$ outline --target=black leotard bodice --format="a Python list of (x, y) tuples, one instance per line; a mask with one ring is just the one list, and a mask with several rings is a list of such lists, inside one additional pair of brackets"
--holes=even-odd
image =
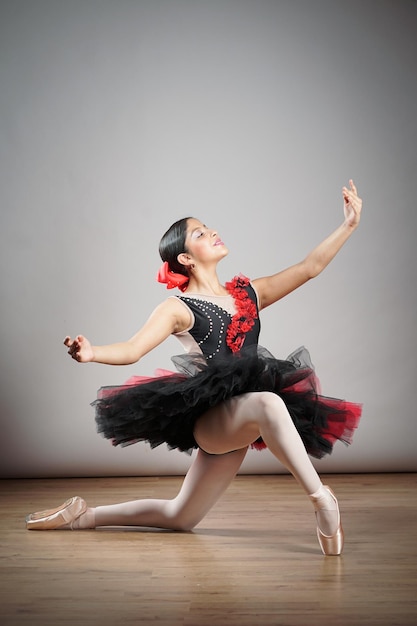
[[(233, 316), (221, 306), (210, 300), (206, 300), (199, 297), (185, 296), (176, 296), (185, 303), (194, 315), (194, 324), (188, 332), (193, 338), (197, 345), (208, 361), (220, 357), (229, 356), (233, 353), (227, 344), (226, 339), (227, 328), (231, 322)], [(260, 325), (256, 292), (250, 283), (244, 288), (251, 301), (255, 304), (257, 315), (251, 330), (245, 333), (244, 343), (242, 347), (257, 345), (260, 331)], [(232, 300), (232, 296), (224, 296), (224, 297)]]

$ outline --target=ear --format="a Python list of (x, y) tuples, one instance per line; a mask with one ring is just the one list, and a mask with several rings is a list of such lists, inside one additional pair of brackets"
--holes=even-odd
[(192, 261), (190, 255), (184, 252), (182, 253), (180, 253), (177, 257), (178, 262), (182, 265), (186, 267), (188, 267), (191, 265)]

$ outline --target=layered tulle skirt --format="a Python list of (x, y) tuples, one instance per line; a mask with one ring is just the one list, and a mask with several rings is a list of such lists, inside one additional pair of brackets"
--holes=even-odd
[[(94, 402), (98, 432), (114, 444), (123, 446), (142, 441), (148, 442), (152, 448), (164, 443), (170, 448), (190, 452), (198, 446), (193, 435), (195, 421), (209, 409), (235, 396), (250, 392), (268, 391), (279, 395), (285, 403), (309, 455), (319, 458), (330, 453), (337, 440), (350, 445), (355, 430), (358, 425), (362, 409), (360, 404), (321, 395), (318, 381), (307, 350), (301, 347), (284, 360), (278, 360), (262, 347), (247, 349), (229, 357), (208, 363), (201, 354), (184, 354), (173, 358), (177, 372), (159, 370), (154, 377), (132, 377), (123, 386), (101, 387)], [(266, 447), (261, 438), (251, 444), (259, 450)]]

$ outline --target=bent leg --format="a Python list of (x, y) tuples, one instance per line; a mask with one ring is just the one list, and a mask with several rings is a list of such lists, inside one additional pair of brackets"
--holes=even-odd
[(194, 433), (195, 438), (199, 446), (206, 451), (219, 454), (228, 450), (250, 444), (261, 436), (272, 453), (292, 474), (310, 497), (318, 514), (318, 520), (322, 531), (328, 536), (334, 533), (338, 524), (338, 515), (337, 502), (324, 487), (308, 455), (302, 440), (282, 399), (274, 393), (266, 392), (254, 392), (232, 398), (220, 406), (210, 410), (197, 421)]
[(195, 439), (201, 448), (211, 453), (220, 454), (232, 449), (249, 445), (261, 436), (272, 453), (294, 476), (308, 494), (316, 493), (322, 483), (310, 460), (300, 436), (282, 399), (274, 393), (266, 392), (253, 392), (232, 398), (220, 406), (211, 409), (197, 421), (194, 433)]
[[(94, 512), (95, 522), (95, 527), (115, 525), (122, 526), (141, 526), (162, 528), (178, 530), (190, 530), (200, 522), (224, 492), (236, 474), (245, 456), (247, 447), (220, 455), (211, 455), (199, 449), (188, 471), (178, 495), (173, 500), (151, 499), (145, 499), (98, 507), (88, 510)], [(83, 520), (80, 520), (80, 528), (83, 528)]]

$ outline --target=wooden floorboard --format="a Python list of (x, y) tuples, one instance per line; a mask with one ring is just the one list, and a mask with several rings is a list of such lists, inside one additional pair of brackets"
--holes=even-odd
[(142, 497), (173, 497), (182, 477), (18, 480), (1, 480), (0, 557), (0, 622), (1, 626), (116, 625), (128, 624), (178, 626), (235, 626), (302, 625), (321, 626), (401, 626), (417, 624), (417, 474), (371, 474), (367, 475), (332, 475), (324, 478), (337, 492), (341, 505), (346, 536), (345, 551), (341, 557), (322, 557), (316, 541), (314, 515), (308, 502), (291, 476), (238, 476), (219, 502), (192, 533), (177, 533), (144, 529), (107, 529), (74, 532), (68, 531), (30, 532), (25, 529), (24, 518), (27, 513), (57, 504), (73, 494), (82, 495), (92, 506)]

